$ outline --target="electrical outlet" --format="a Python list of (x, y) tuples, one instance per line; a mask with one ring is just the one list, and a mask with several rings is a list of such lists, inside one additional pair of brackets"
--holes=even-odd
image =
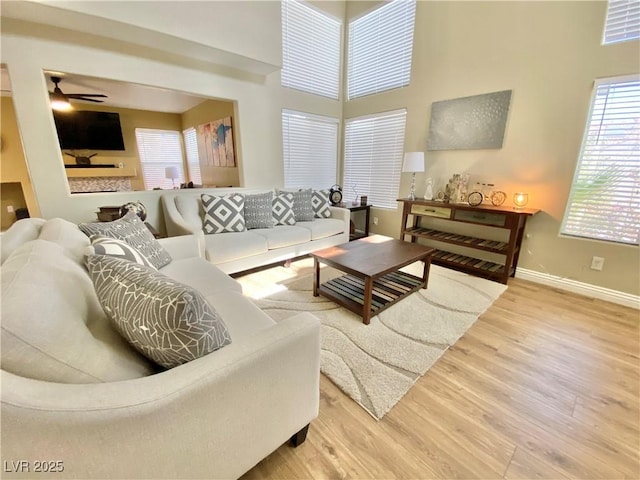
[(10, 213), (14, 213), (14, 209), (13, 205), (7, 205), (7, 212)]
[(590, 268), (593, 270), (601, 271), (603, 270), (604, 262), (605, 259), (603, 257), (593, 256)]
[(373, 217), (373, 223), (374, 225), (378, 225), (378, 217)]

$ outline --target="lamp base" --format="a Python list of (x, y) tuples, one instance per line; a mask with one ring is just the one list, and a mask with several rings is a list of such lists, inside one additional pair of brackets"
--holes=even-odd
[(416, 199), (415, 194), (415, 178), (416, 174), (414, 171), (412, 174), (412, 179), (410, 192), (408, 198), (410, 200), (414, 200)]

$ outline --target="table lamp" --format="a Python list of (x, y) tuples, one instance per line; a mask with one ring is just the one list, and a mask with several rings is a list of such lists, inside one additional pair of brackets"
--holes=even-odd
[(415, 200), (415, 178), (416, 172), (424, 172), (424, 152), (406, 152), (404, 155), (404, 160), (402, 168), (402, 172), (412, 172), (412, 180), (410, 193), (408, 198), (411, 200)]
[(176, 189), (176, 187), (175, 180), (179, 178), (179, 172), (177, 167), (175, 166), (170, 166), (165, 168), (165, 178), (170, 179), (172, 180), (173, 188)]

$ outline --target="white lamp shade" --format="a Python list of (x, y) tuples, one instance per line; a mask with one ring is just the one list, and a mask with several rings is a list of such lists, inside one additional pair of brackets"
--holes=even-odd
[(179, 178), (179, 172), (177, 167), (175, 166), (170, 166), (165, 168), (165, 178), (173, 180)]
[(404, 160), (402, 168), (402, 172), (424, 172), (425, 168), (424, 163), (424, 152), (406, 152), (404, 155)]

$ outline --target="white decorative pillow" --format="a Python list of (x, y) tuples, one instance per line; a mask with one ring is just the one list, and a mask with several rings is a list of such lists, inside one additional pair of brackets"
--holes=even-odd
[(96, 294), (107, 315), (113, 322), (120, 333), (131, 345), (148, 358), (166, 368), (172, 368), (208, 354), (232, 342), (224, 321), (198, 291), (189, 286), (178, 282), (150, 268), (128, 261), (102, 255), (89, 255), (86, 260), (86, 265), (95, 287)]
[(90, 238), (92, 246), (93, 254), (110, 256), (116, 258), (118, 258), (156, 269), (150, 261), (136, 249), (122, 240), (115, 239), (99, 235), (92, 235)]
[(236, 193), (220, 196), (214, 196), (206, 194), (201, 195), (202, 204), (205, 213), (203, 223), (203, 229), (205, 234), (213, 234), (227, 232), (242, 232), (246, 230), (244, 214), (245, 195)]
[(312, 190), (312, 206), (315, 218), (327, 218), (331, 217), (331, 212), (329, 204), (329, 190)]
[(274, 196), (272, 203), (272, 214), (275, 225), (295, 225), (296, 221), (293, 209), (293, 193), (289, 192), (280, 192)]
[(85, 223), (79, 225), (80, 230), (89, 237), (93, 235), (97, 234), (116, 239), (122, 240), (137, 250), (149, 260), (155, 268), (160, 268), (170, 263), (172, 259), (170, 255), (154, 237), (150, 231), (135, 213), (129, 212), (123, 217), (117, 220), (110, 222)]

